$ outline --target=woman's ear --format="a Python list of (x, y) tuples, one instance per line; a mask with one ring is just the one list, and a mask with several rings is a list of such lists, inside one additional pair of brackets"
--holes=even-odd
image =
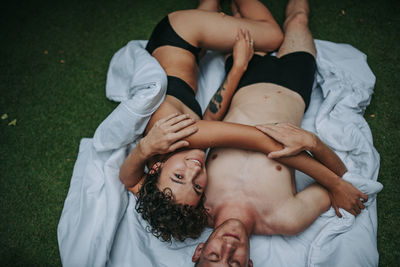
[(158, 161), (155, 163), (154, 163), (149, 172), (150, 175), (153, 175), (159, 171), (163, 164), (162, 162)]
[(201, 242), (202, 243), (199, 243), (195, 250), (193, 255), (192, 258), (192, 262), (197, 262), (200, 258), (202, 251), (203, 248), (205, 243)]

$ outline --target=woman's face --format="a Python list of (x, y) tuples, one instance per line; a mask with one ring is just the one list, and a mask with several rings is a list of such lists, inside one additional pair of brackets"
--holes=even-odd
[(207, 182), (207, 175), (205, 165), (205, 152), (199, 149), (191, 149), (178, 152), (169, 157), (163, 164), (162, 169), (158, 183), (158, 187), (162, 191), (166, 188), (170, 188), (174, 196), (177, 203), (182, 204), (187, 204), (191, 206), (197, 206), (204, 192)]

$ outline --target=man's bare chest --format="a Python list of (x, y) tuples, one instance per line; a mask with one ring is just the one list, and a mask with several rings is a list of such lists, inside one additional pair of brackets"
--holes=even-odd
[(225, 204), (235, 202), (246, 203), (261, 215), (271, 212), (282, 202), (286, 200), (294, 194), (295, 188), (292, 172), (289, 168), (273, 160), (267, 158), (264, 154), (250, 151), (235, 149), (226, 148), (222, 149), (215, 149), (210, 153), (207, 165), (208, 179), (208, 184), (206, 190), (206, 207), (212, 210)]

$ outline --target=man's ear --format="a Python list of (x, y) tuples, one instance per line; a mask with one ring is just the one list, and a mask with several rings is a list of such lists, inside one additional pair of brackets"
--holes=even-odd
[(159, 171), (160, 168), (162, 167), (163, 163), (159, 161), (155, 162), (157, 163), (154, 163), (149, 172), (150, 175), (152, 175)]
[(253, 267), (253, 263), (251, 259), (249, 259), (248, 267), (249, 265), (249, 267)]
[(201, 242), (202, 243), (199, 243), (195, 250), (193, 255), (192, 258), (192, 262), (197, 262), (199, 259), (202, 252), (203, 246), (204, 248), (205, 243)]

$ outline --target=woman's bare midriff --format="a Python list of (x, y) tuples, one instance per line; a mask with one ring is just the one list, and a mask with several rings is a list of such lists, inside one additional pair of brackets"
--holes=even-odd
[[(256, 220), (255, 233), (264, 232), (268, 225), (268, 220), (273, 218), (274, 214), (284, 202), (294, 197), (295, 191), (295, 185), (293, 171), (285, 166), (269, 158), (262, 153), (230, 148), (220, 148), (211, 150), (208, 157), (207, 170), (209, 178), (206, 193), (206, 201), (205, 206), (210, 209), (212, 214), (225, 203), (244, 203), (258, 215)], [(296, 125), (300, 125), (305, 105), (300, 95), (283, 87), (272, 84), (260, 83), (241, 88), (235, 95), (224, 121), (253, 125), (265, 123), (284, 122), (290, 122)]]
[(152, 54), (157, 60), (160, 64), (168, 76), (172, 76), (177, 77), (185, 81), (194, 91), (196, 94), (197, 88), (198, 66), (196, 62), (195, 56), (190, 52), (184, 49), (178, 47), (170, 46), (161, 46), (154, 50)]
[[(152, 54), (160, 64), (168, 76), (178, 77), (184, 81), (193, 89), (195, 94), (197, 91), (197, 87), (198, 67), (194, 55), (188, 51), (181, 48), (170, 46), (161, 46), (154, 50)], [(195, 120), (199, 120), (199, 116), (178, 99), (170, 95), (166, 95), (165, 99), (158, 109), (152, 116), (146, 128), (145, 134), (149, 131), (155, 122), (173, 113), (191, 114)]]

